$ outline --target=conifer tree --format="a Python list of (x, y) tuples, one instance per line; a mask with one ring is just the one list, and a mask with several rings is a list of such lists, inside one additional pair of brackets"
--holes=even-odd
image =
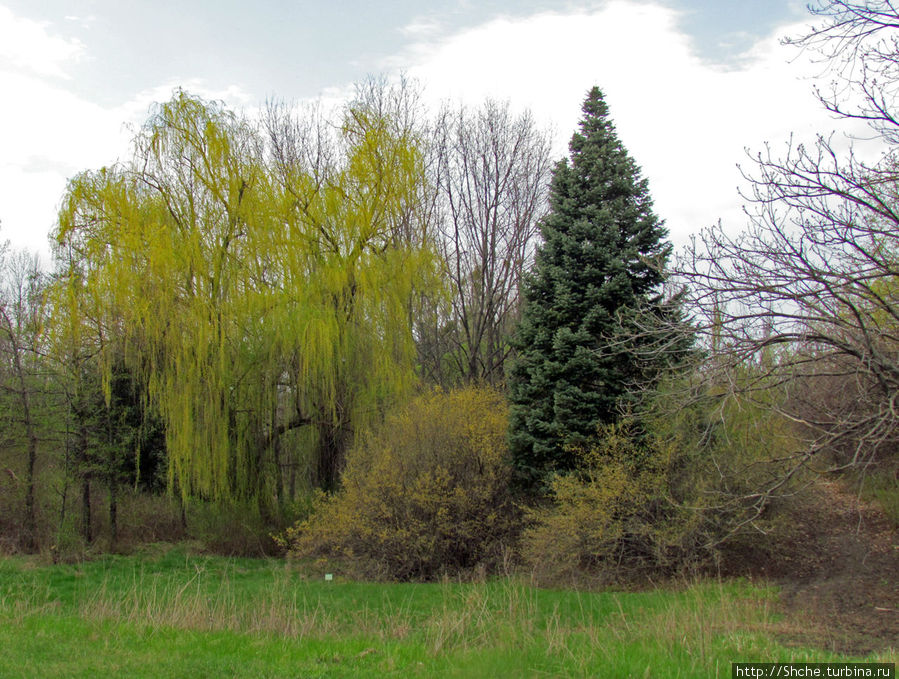
[(615, 421), (629, 384), (639, 377), (642, 369), (632, 348), (618, 341), (610, 348), (609, 337), (620, 334), (620, 319), (630, 310), (653, 303), (662, 279), (660, 269), (670, 250), (662, 222), (654, 215), (646, 181), (618, 138), (600, 89), (592, 88), (583, 104), (583, 117), (570, 143), (570, 159), (562, 159), (555, 168), (550, 189), (550, 211), (541, 224), (542, 243), (538, 250), (533, 271), (524, 286), (525, 309), (514, 340), (518, 355), (509, 374), (510, 440), (515, 464), (531, 484), (553, 471), (575, 469), (577, 447), (588, 444), (600, 425)]

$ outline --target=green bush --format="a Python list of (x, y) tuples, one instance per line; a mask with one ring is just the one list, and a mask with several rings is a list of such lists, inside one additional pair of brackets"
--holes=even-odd
[(354, 576), (394, 580), (428, 579), (476, 568), (492, 570), (504, 563), (520, 522), (509, 492), (511, 470), (506, 456), (507, 408), (501, 395), (489, 389), (470, 387), (446, 393), (436, 391), (417, 398), (408, 407), (388, 417), (383, 426), (364, 439), (349, 452), (340, 490), (332, 495), (319, 494), (312, 516), (289, 529), (284, 537), (294, 558), (314, 557), (339, 562)]
[(261, 516), (257, 502), (208, 502), (193, 500), (187, 505), (187, 528), (186, 537), (199, 543), (205, 551), (215, 554), (236, 557), (265, 557), (281, 554), (282, 550), (271, 533), (280, 531), (287, 523), (277, 525), (272, 518)]
[(849, 487), (858, 488), (864, 500), (876, 502), (894, 529), (899, 529), (899, 460), (889, 460), (867, 469), (864, 473), (848, 474)]

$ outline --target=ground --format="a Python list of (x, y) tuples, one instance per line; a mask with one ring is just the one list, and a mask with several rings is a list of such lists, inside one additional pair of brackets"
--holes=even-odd
[(899, 532), (876, 503), (865, 501), (840, 481), (819, 481), (812, 490), (811, 498), (801, 511), (792, 516), (787, 531), (787, 549), (778, 549), (779, 558), (756, 563), (755, 575), (773, 580), (780, 586), (783, 617), (777, 628), (780, 636), (789, 643), (822, 647), (836, 652), (861, 655), (899, 650)]

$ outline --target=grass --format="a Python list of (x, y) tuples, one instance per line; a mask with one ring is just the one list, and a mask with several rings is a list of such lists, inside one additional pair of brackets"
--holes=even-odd
[(630, 593), (592, 593), (540, 590), (512, 578), (477, 584), (379, 584), (305, 578), (283, 561), (199, 557), (176, 549), (135, 557), (114, 556), (74, 565), (43, 566), (31, 558), (0, 559), (0, 677), (91, 677), (101, 675), (140, 677), (456, 677), (689, 677), (730, 676), (731, 661), (815, 661), (846, 660), (827, 652), (783, 647), (772, 636), (774, 591), (741, 583), (701, 583), (682, 588)]

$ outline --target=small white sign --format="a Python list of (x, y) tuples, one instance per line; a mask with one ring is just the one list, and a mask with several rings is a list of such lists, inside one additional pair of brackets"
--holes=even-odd
[(331, 573), (326, 573), (324, 577), (325, 579), (325, 581), (332, 581), (333, 579), (333, 574)]

